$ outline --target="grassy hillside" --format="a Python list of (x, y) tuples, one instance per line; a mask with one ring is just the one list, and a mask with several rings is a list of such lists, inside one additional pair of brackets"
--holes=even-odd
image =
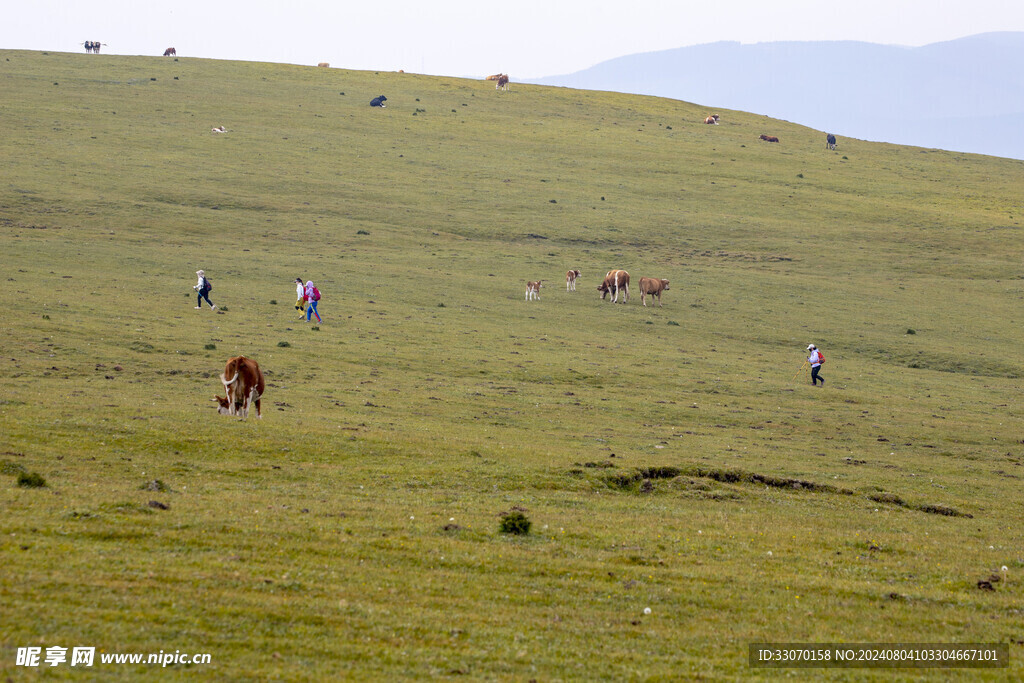
[[(0, 671), (13, 677), (16, 648), (87, 645), (104, 652), (209, 652), (209, 666), (96, 665), (114, 678), (205, 676), (237, 680), (353, 678), (652, 679), (748, 677), (749, 642), (1011, 642), (1012, 674), (1021, 673), (1024, 564), (1020, 495), (1024, 458), (1022, 395), (1024, 162), (844, 140), (830, 153), (820, 132), (750, 114), (720, 110), (721, 126), (703, 125), (708, 108), (677, 101), (513, 84), (506, 94), (481, 81), (252, 63), (0, 51), (0, 259), (7, 282), (0, 292), (0, 567)], [(262, 421), (218, 417), (211, 401), (226, 358), (239, 353), (257, 359), (268, 378)], [(661, 307), (601, 302), (594, 287), (611, 267), (672, 281)], [(321, 326), (301, 322), (292, 305), (296, 276), (313, 280), (323, 293)], [(824, 389), (797, 375), (810, 341), (826, 351)], [(194, 310), (193, 272), (208, 273), (218, 311)], [(500, 514), (516, 510), (533, 522), (525, 537), (499, 533)], [(952, 670), (951, 679), (1004, 678), (1008, 672)], [(540, 301), (524, 302), (524, 282), (545, 279)], [(583, 270), (577, 293), (563, 290), (567, 268)], [(43, 476), (45, 488), (18, 485), (29, 472)], [(367, 106), (383, 92), (388, 109)]]

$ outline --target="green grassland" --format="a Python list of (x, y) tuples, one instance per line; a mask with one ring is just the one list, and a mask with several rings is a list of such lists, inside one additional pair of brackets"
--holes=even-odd
[[(372, 679), (633, 680), (780, 678), (791, 672), (748, 667), (750, 642), (1010, 642), (1011, 670), (801, 670), (802, 678), (1006, 680), (1024, 672), (1024, 527), (1022, 523), (1024, 327), (1024, 162), (845, 139), (826, 151), (823, 132), (764, 117), (664, 99), (513, 84), (506, 94), (484, 81), (254, 63), (0, 51), (0, 333), (0, 673), (17, 678), (16, 648), (87, 645), (104, 652), (210, 652), (207, 666), (53, 668), (47, 677), (254, 680)], [(212, 402), (226, 358), (240, 353), (258, 360), (267, 377), (262, 420), (219, 417)], [(292, 303), (296, 276), (312, 279), (323, 293), (320, 326), (300, 321)], [(612, 267), (629, 270), (635, 287), (626, 306), (600, 300), (595, 286)], [(824, 389), (797, 375), (810, 341), (826, 351)], [(663, 307), (639, 305), (640, 276), (670, 279)], [(194, 270), (207, 271), (219, 311), (194, 310)], [(517, 509), (533, 523), (525, 537), (499, 533), (500, 515)], [(524, 301), (525, 280), (544, 279), (540, 301)], [(575, 294), (563, 288), (569, 267), (583, 271)], [(46, 487), (19, 486), (25, 473), (41, 474)], [(387, 109), (367, 106), (383, 92)], [(715, 110), (722, 125), (702, 123)]]

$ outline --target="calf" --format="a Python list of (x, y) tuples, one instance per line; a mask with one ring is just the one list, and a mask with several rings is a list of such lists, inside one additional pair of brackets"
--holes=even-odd
[(582, 272), (577, 269), (567, 271), (566, 276), (566, 283), (567, 291), (576, 291), (576, 281)]
[(528, 281), (526, 284), (526, 300), (536, 299), (539, 300), (539, 290), (542, 286), (541, 281)]
[(669, 290), (669, 280), (644, 277), (641, 277), (639, 284), (640, 284), (641, 297), (643, 305), (646, 306), (645, 298), (649, 293), (652, 297), (652, 304), (654, 297), (657, 297), (660, 306), (662, 306), (661, 297), (661, 292)]
[(612, 303), (617, 303), (620, 290), (624, 290), (624, 296), (623, 303), (627, 303), (629, 296), (629, 285), (630, 277), (627, 271), (615, 269), (608, 272), (605, 277), (603, 283), (596, 288), (601, 292), (601, 298), (603, 301), (608, 293), (612, 293)]
[(372, 99), (370, 103), (370, 107), (378, 107), (383, 108), (387, 106), (383, 103), (388, 99), (384, 95), (380, 95)]
[(243, 419), (247, 418), (250, 405), (255, 402), (257, 417), (261, 419), (261, 398), (265, 388), (264, 377), (257, 362), (242, 356), (229, 359), (226, 364), (224, 372), (220, 377), (226, 393), (225, 397), (215, 396), (214, 400), (218, 402), (218, 412), (223, 415), (240, 415)]
[(768, 142), (775, 143), (779, 143), (779, 138), (775, 136), (770, 136), (763, 134), (758, 139)]

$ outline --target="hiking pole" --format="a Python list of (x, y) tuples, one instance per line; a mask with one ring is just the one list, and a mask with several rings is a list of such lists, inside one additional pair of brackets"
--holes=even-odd
[(803, 364), (802, 364), (800, 368), (794, 376), (793, 379), (794, 381), (803, 370), (804, 368), (808, 363), (809, 362), (805, 360)]

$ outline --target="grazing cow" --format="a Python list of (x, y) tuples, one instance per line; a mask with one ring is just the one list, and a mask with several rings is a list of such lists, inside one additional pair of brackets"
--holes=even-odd
[(331, 65), (327, 62), (321, 62), (317, 65), (318, 67), (329, 68), (330, 66)]
[(601, 292), (601, 298), (603, 301), (608, 293), (612, 293), (612, 303), (617, 303), (619, 291), (624, 289), (624, 296), (623, 303), (627, 302), (629, 298), (629, 285), (630, 277), (627, 271), (615, 269), (608, 272), (605, 277), (603, 283), (596, 288)]
[(370, 103), (370, 107), (377, 107), (384, 108), (386, 105), (383, 103), (388, 99), (384, 95), (380, 95), (380, 96), (373, 98)]
[(566, 276), (566, 283), (567, 291), (576, 291), (576, 282), (577, 278), (581, 275), (581, 272), (577, 269), (567, 271)]
[(836, 150), (836, 138), (834, 134), (829, 133), (826, 137), (827, 143), (827, 148), (830, 150)]
[(211, 129), (212, 134), (213, 133), (225, 133), (227, 132), (225, 127), (223, 126), (219, 126)]
[(509, 77), (505, 74), (501, 74), (497, 80), (496, 86), (496, 90), (509, 90)]
[(539, 291), (542, 286), (541, 281), (528, 281), (526, 284), (526, 301), (533, 299), (539, 300)]
[(779, 138), (775, 136), (770, 136), (763, 134), (758, 138), (761, 140), (773, 143), (779, 143)]
[(669, 280), (644, 277), (640, 277), (640, 286), (641, 296), (643, 305), (646, 306), (645, 298), (649, 293), (652, 297), (652, 304), (654, 297), (657, 297), (660, 306), (662, 306), (661, 297), (661, 292), (669, 290)]
[(718, 125), (719, 115), (714, 114), (707, 117), (703, 123), (711, 125)]
[(169, 47), (164, 51), (163, 56), (176, 56), (176, 49), (173, 47)]
[(215, 396), (214, 400), (218, 402), (218, 413), (225, 415), (241, 415), (242, 419), (247, 418), (250, 405), (255, 402), (257, 417), (261, 419), (261, 397), (265, 389), (264, 378), (257, 362), (241, 356), (228, 359), (224, 372), (220, 377), (226, 393), (225, 397)]

